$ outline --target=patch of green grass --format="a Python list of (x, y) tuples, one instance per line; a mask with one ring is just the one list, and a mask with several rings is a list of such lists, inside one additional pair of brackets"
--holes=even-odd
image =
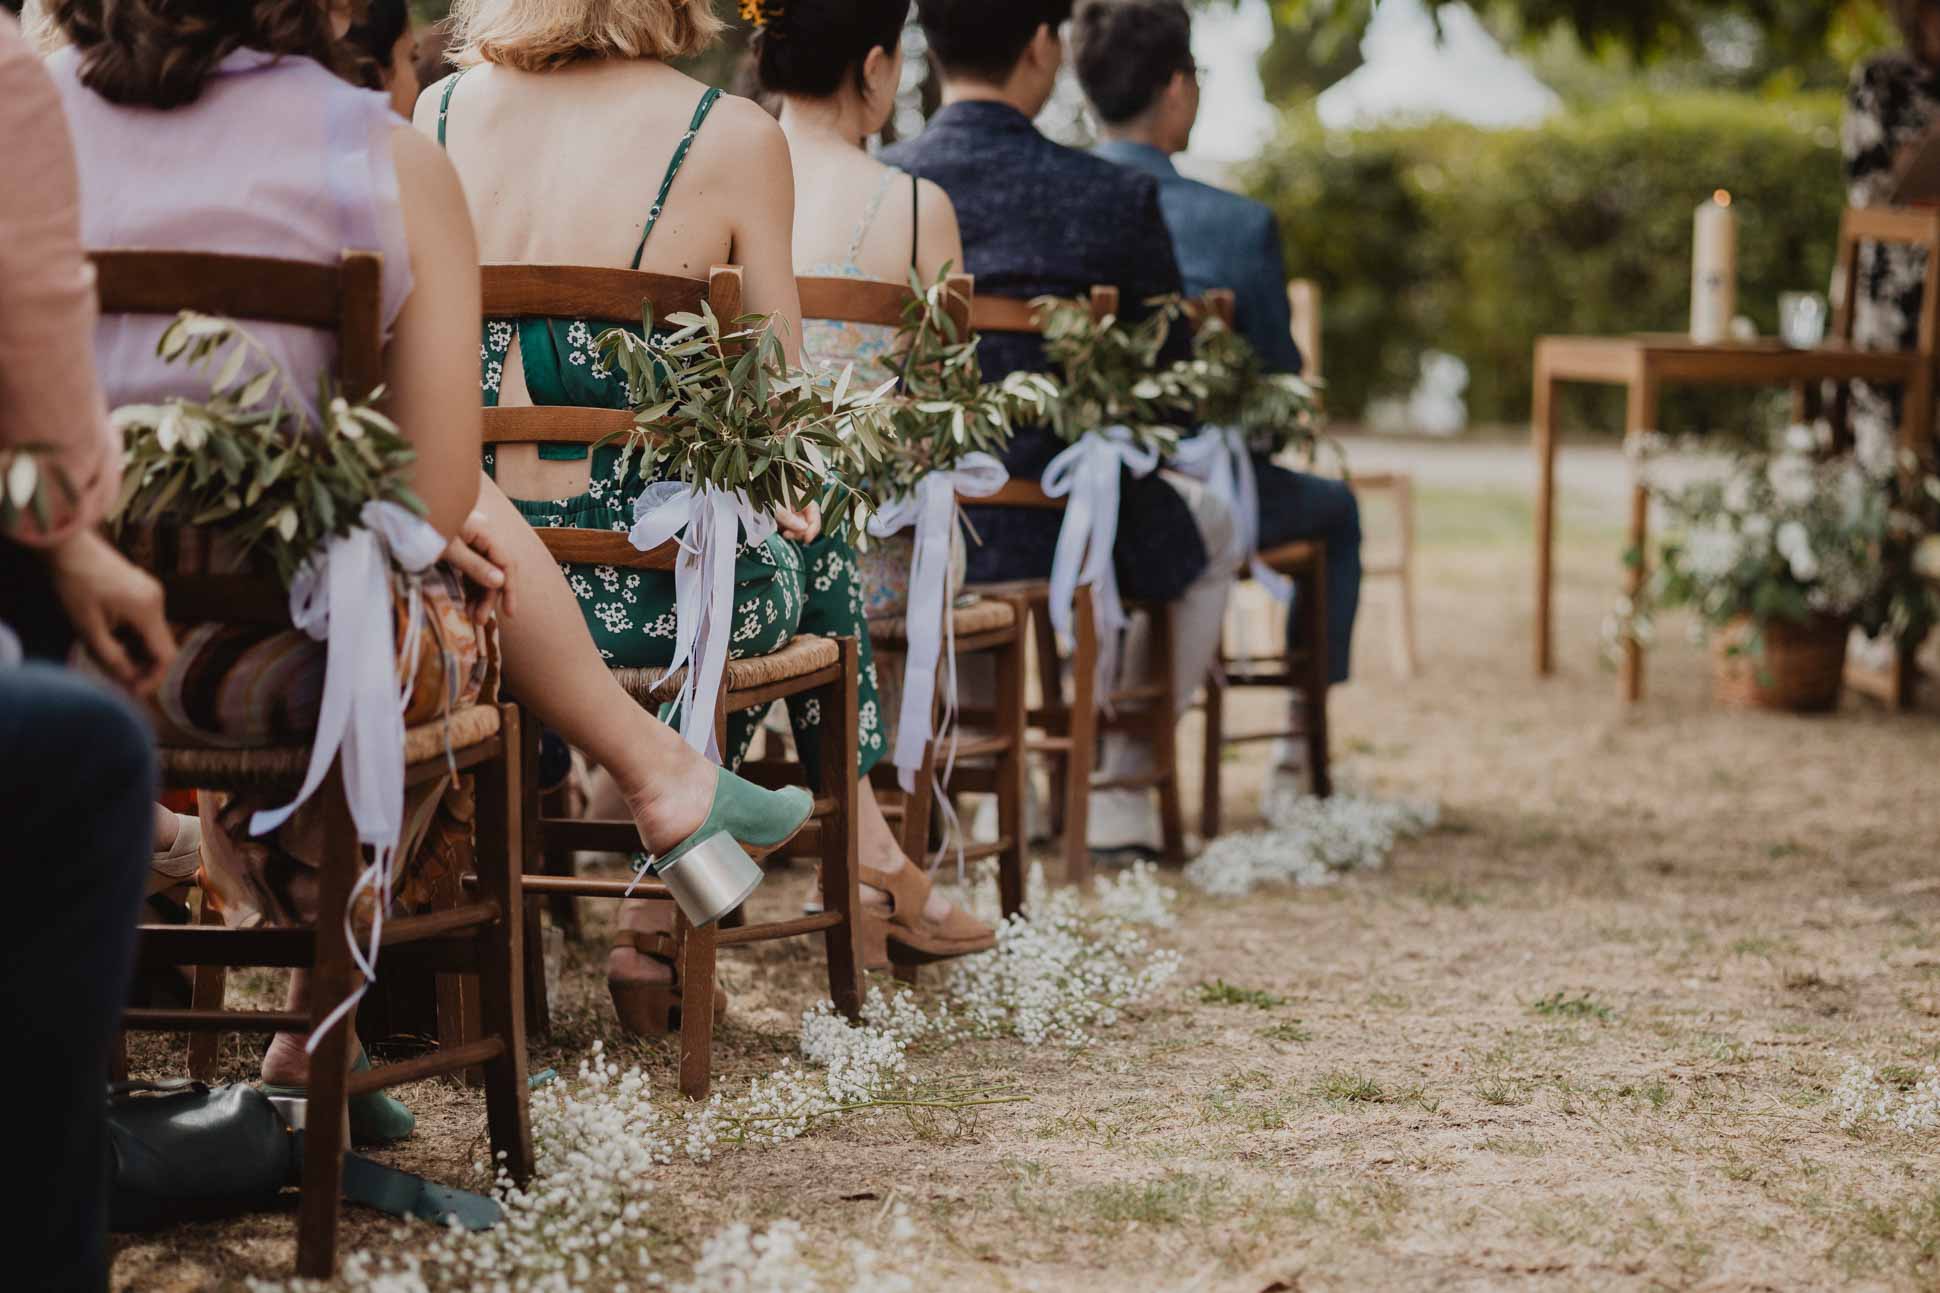
[(1594, 1019), (1600, 1022), (1609, 1022), (1614, 1016), (1614, 1011), (1610, 1006), (1596, 1001), (1588, 993), (1575, 997), (1559, 991), (1532, 1003), (1531, 1008), (1536, 1014), (1548, 1017), (1575, 1019)]
[(1479, 1083), (1476, 1088), (1477, 1097), (1487, 1104), (1499, 1107), (1514, 1107), (1527, 1103), (1527, 1093), (1520, 1084), (1502, 1079), (1491, 1078)]
[(1203, 982), (1199, 985), (1199, 1003), (1226, 1006), (1242, 1005), (1250, 1006), (1260, 1009), (1272, 1009), (1287, 1004), (1286, 999), (1264, 990), (1237, 986), (1219, 978), (1209, 983)]
[(1485, 1139), (1480, 1144), (1481, 1149), (1496, 1153), (1522, 1157), (1541, 1157), (1553, 1147), (1551, 1142), (1535, 1136), (1519, 1137), (1496, 1136)]
[(1344, 1070), (1335, 1070), (1324, 1076), (1316, 1086), (1316, 1094), (1326, 1100), (1345, 1103), (1384, 1103), (1390, 1098), (1380, 1085), (1371, 1078)]
[(1255, 1035), (1267, 1040), (1283, 1042), (1301, 1043), (1311, 1041), (1313, 1034), (1298, 1021), (1283, 1021), (1257, 1031)]
[(1933, 1277), (1940, 1272), (1940, 1188), (1929, 1188), (1923, 1193), (1882, 1203), (1861, 1199), (1840, 1219), (1841, 1236), (1835, 1241), (1830, 1255), (1849, 1277), (1878, 1279), (1896, 1266), (1919, 1277), (1921, 1287), (1933, 1287)]
[(1167, 1229), (1191, 1222), (1204, 1223), (1224, 1213), (1230, 1187), (1225, 1179), (1174, 1172), (1156, 1180), (1080, 1186), (1071, 1193), (1072, 1204), (1094, 1224), (1108, 1229), (1132, 1225)]
[(1415, 894), (1428, 906), (1445, 906), (1463, 910), (1486, 903), (1489, 899), (1480, 891), (1452, 881), (1439, 880), (1416, 887)]
[(1399, 1009), (1407, 1007), (1409, 1003), (1408, 998), (1399, 994), (1380, 992), (1369, 993), (1367, 1000), (1370, 1005), (1385, 1009)]

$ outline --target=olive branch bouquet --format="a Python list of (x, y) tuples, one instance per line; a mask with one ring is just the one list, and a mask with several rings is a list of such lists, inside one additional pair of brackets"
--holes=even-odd
[(1345, 455), (1326, 432), (1315, 383), (1296, 375), (1269, 371), (1251, 342), (1215, 314), (1202, 320), (1193, 340), (1193, 358), (1177, 362), (1163, 379), (1196, 407), (1198, 417), (1211, 425), (1238, 428), (1250, 451), (1271, 457), (1285, 450), (1296, 450), (1311, 464), (1324, 448), (1340, 461)]
[(794, 509), (819, 501), (827, 531), (845, 532), (860, 496), (849, 480), (872, 469), (887, 453), (888, 411), (882, 400), (896, 382), (893, 378), (870, 391), (852, 392), (853, 366), (834, 376), (788, 365), (772, 316), (747, 315), (724, 324), (704, 301), (699, 314), (680, 312), (665, 317), (676, 331), (656, 337), (651, 306), (642, 309), (642, 337), (620, 328), (605, 330), (595, 341), (603, 360), (625, 376), (635, 424), (623, 434), (622, 475), (636, 452), (642, 480), (669, 479), (741, 493), (756, 510)]
[(422, 517), (426, 508), (405, 481), (416, 453), (395, 424), (375, 407), (384, 394), (382, 386), (353, 401), (327, 375), (319, 380), (316, 401), (321, 420), (313, 419), (299, 390), (258, 339), (232, 320), (184, 310), (162, 332), (156, 352), (166, 361), (212, 372), (207, 400), (177, 399), (118, 407), (110, 416), (124, 443), (123, 486), (111, 520), (117, 529), (155, 524), (167, 514), (193, 526), (217, 525), (243, 553), (261, 552), (285, 586), (316, 547), (358, 526), (362, 507), (370, 501), (392, 501)]
[(1051, 427), (1061, 440), (1074, 444), (1088, 432), (1115, 425), (1125, 426), (1141, 445), (1168, 453), (1181, 437), (1177, 423), (1181, 406), (1192, 402), (1181, 394), (1174, 372), (1156, 366), (1174, 322), (1183, 314), (1183, 304), (1175, 295), (1153, 299), (1153, 312), (1137, 325), (1128, 325), (1115, 314), (1095, 319), (1087, 302), (1048, 296), (1031, 301), (1043, 333), (1045, 354), (1062, 372), (1062, 395), (1049, 409)]
[(981, 380), (975, 335), (965, 335), (948, 311), (948, 277), (951, 267), (946, 265), (929, 286), (910, 272), (911, 300), (906, 304), (894, 349), (901, 391), (881, 402), (887, 452), (851, 477), (851, 483), (870, 502), (880, 504), (909, 494), (928, 473), (955, 468), (968, 454), (979, 452), (1001, 457), (1019, 420), (1047, 418), (1062, 394), (1057, 381), (1046, 374), (1015, 372), (992, 384)]

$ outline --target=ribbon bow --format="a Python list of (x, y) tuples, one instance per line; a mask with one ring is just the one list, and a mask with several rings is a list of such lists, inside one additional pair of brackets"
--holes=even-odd
[(1173, 468), (1206, 484), (1209, 491), (1226, 502), (1235, 519), (1236, 543), (1254, 581), (1279, 603), (1286, 604), (1293, 595), (1293, 580), (1267, 567), (1259, 557), (1259, 494), (1252, 462), (1243, 434), (1237, 427), (1209, 427), (1177, 447), (1170, 464)]
[(918, 481), (914, 490), (882, 505), (868, 522), (867, 533), (882, 539), (914, 525), (915, 529), (906, 616), (908, 643), (896, 744), (892, 757), (903, 791), (911, 792), (931, 734), (939, 659), (948, 659), (945, 726), (955, 710), (957, 693), (952, 606), (956, 590), (952, 585), (951, 554), (959, 516), (957, 496), (984, 497), (996, 492), (1010, 477), (1001, 462), (986, 452), (965, 453), (955, 468), (934, 470)]
[[(258, 836), (284, 823), (319, 787), (339, 753), (345, 797), (361, 843), (374, 847), (374, 859), (354, 884), (345, 916), (346, 935), (364, 982), (330, 1014), (308, 1041), (310, 1050), (359, 1001), (374, 978), (384, 912), (388, 906), (403, 815), (403, 711), (410, 697), (399, 690), (389, 562), (417, 574), (430, 567), (444, 551), (447, 541), (423, 519), (397, 504), (372, 500), (360, 510), (360, 526), (331, 539), (299, 567), (289, 588), (289, 608), (293, 624), (326, 646), (325, 678), (310, 761), (301, 787), (289, 804), (252, 815), (250, 832)], [(375, 885), (378, 895), (367, 947), (358, 946), (350, 916), (361, 893)], [(413, 654), (420, 625), (418, 588), (412, 583), (406, 651)]]
[(688, 669), (678, 698), (681, 734), (688, 745), (718, 763), (721, 757), (715, 730), (716, 697), (722, 683), (733, 627), (735, 561), (740, 531), (745, 531), (749, 543), (761, 543), (777, 530), (772, 517), (752, 506), (742, 491), (726, 491), (714, 486), (665, 481), (649, 485), (635, 501), (635, 522), (629, 534), (631, 544), (644, 553), (679, 534), (681, 551), (675, 567), (676, 609), (676, 649), (668, 670)]
[(1124, 425), (1089, 431), (1051, 460), (1042, 474), (1041, 487), (1049, 497), (1069, 497), (1054, 552), (1049, 615), (1060, 642), (1069, 643), (1075, 591), (1078, 584), (1091, 585), (1100, 640), (1099, 667), (1101, 695), (1108, 696), (1115, 685), (1119, 635), (1129, 621), (1119, 594), (1113, 556), (1119, 513), (1121, 467), (1139, 478), (1147, 475), (1158, 466), (1158, 449), (1140, 444)]

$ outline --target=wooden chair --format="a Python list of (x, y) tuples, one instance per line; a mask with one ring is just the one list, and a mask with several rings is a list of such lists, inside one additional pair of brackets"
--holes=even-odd
[[(1127, 610), (1143, 610), (1151, 617), (1151, 671), (1157, 682), (1121, 688), (1104, 698), (1099, 695), (1097, 675), (1099, 645), (1090, 588), (1080, 585), (1074, 598), (1069, 700), (1065, 692), (1063, 664), (1049, 616), (1049, 580), (1029, 580), (979, 586), (978, 591), (1013, 598), (1028, 607), (1034, 625), (1041, 703), (1028, 712), (1028, 723), (1038, 734), (1027, 740), (1027, 750), (1048, 757), (1059, 796), (1054, 807), (1054, 821), (1062, 831), (1066, 883), (1087, 884), (1093, 872), (1087, 838), (1089, 795), (1095, 789), (1145, 789), (1158, 793), (1163, 852), (1168, 861), (1184, 862), (1185, 842), (1176, 748), (1176, 699), (1172, 678), (1172, 610), (1168, 603), (1126, 603)], [(1098, 737), (1110, 728), (1130, 731), (1150, 741), (1155, 771), (1142, 777), (1110, 782), (1093, 781)], [(1028, 301), (984, 295), (973, 302), (971, 323), (977, 332), (1042, 333)], [(1047, 496), (1037, 481), (1012, 480), (990, 498), (963, 500), (971, 505), (1062, 511), (1065, 500)], [(1120, 295), (1114, 286), (1093, 286), (1088, 300), (1095, 318), (1117, 313)]]
[[(1316, 795), (1331, 795), (1326, 695), (1328, 688), (1325, 586), (1325, 545), (1317, 540), (1284, 544), (1257, 554), (1266, 567), (1293, 580), (1296, 596), (1314, 609), (1306, 618), (1308, 637), (1298, 650), (1234, 657), (1222, 643), (1220, 657), (1208, 680), (1204, 702), (1206, 724), (1202, 750), (1200, 837), (1209, 841), (1221, 831), (1224, 750), (1233, 745), (1291, 738), (1295, 734), (1287, 727), (1229, 735), (1225, 727), (1225, 693), (1232, 689), (1302, 690), (1309, 697), (1306, 742)], [(1320, 349), (1318, 286), (1308, 280), (1293, 280), (1287, 284), (1294, 338), (1307, 362), (1307, 371), (1317, 377)], [(1221, 313), (1231, 327), (1234, 303), (1231, 293), (1208, 294), (1208, 307)], [(1400, 478), (1401, 498), (1406, 499), (1406, 476)]]
[[(1353, 473), (1346, 481), (1359, 500), (1377, 494), (1386, 496), (1396, 519), (1395, 548), (1363, 563), (1363, 585), (1393, 583), (1393, 605), (1390, 623), (1390, 656), (1394, 672), (1403, 679), (1412, 678), (1419, 668), (1414, 612), (1413, 581), (1414, 510), (1411, 474), (1400, 470), (1377, 473)], [(1322, 291), (1314, 280), (1292, 279), (1287, 283), (1291, 334), (1304, 359), (1304, 375), (1314, 379), (1322, 378)]]
[[(688, 1097), (704, 1099), (710, 1086), (716, 956), (719, 947), (823, 933), (830, 994), (837, 1008), (853, 1019), (862, 1007), (857, 912), (857, 642), (802, 635), (770, 655), (730, 661), (716, 705), (716, 731), (723, 741), (726, 715), (804, 693), (820, 692), (825, 712), (840, 719), (821, 724), (824, 784), (814, 788), (826, 911), (794, 919), (724, 928), (694, 928), (678, 914), (674, 933), (682, 996), (679, 1086)], [(704, 300), (723, 321), (743, 314), (743, 278), (739, 267), (715, 267), (704, 280), (618, 269), (490, 263), (482, 268), (483, 307), (486, 318), (552, 316), (637, 324), (643, 301), (651, 301), (656, 318), (698, 309)], [(549, 869), (578, 849), (633, 853), (640, 845), (632, 820), (577, 820), (547, 816), (537, 809), (537, 786), (529, 772), (523, 798), (528, 807), (526, 856), (550, 868), (524, 878), (527, 897), (618, 899), (628, 895), (629, 881), (586, 879)], [(630, 410), (549, 406), (486, 409), (486, 444), (592, 444), (633, 425)], [(621, 532), (559, 528), (536, 531), (555, 560), (671, 572), (679, 549), (675, 540), (643, 554)], [(537, 902), (526, 906), (526, 994), (536, 1031), (549, 1027)], [(654, 709), (677, 696), (684, 673), (619, 667), (613, 674), (638, 703)], [(632, 898), (671, 899), (666, 885), (644, 878), (632, 887)], [(749, 768), (743, 774), (772, 785), (781, 776), (801, 780), (800, 769)], [(529, 757), (536, 754), (535, 723), (527, 736)]]
[[(477, 781), (477, 898), (446, 910), (389, 919), (382, 925), (383, 973), (440, 972), (477, 975), (483, 1034), (470, 1042), (355, 1074), (349, 1071), (354, 1010), (323, 1036), (312, 1057), (297, 1246), (298, 1273), (327, 1279), (334, 1269), (349, 1096), (483, 1065), (491, 1144), (514, 1180), (524, 1183), (533, 1168), (527, 1097), (520, 926), (521, 742), (519, 713), (510, 705), (478, 704), (405, 733), (406, 785), (441, 781), (451, 766), (471, 771)], [(108, 251), (94, 256), (103, 313), (170, 314), (185, 308), (245, 320), (301, 325), (336, 333), (341, 377), (347, 391), (366, 392), (382, 381), (380, 259), (375, 253), (349, 252), (338, 265), (174, 252)], [(346, 907), (364, 858), (344, 796), (338, 763), (316, 794), (326, 816), (315, 926), (233, 929), (196, 925), (141, 926), (138, 957), (143, 966), (261, 966), (307, 968), (312, 976), (308, 1011), (230, 1011), (200, 989), (189, 1009), (131, 1009), (123, 1015), (126, 1029), (214, 1033), (224, 1031), (315, 1032), (357, 985), (345, 929)], [(164, 745), (159, 756), (164, 788), (294, 794), (311, 759), (308, 746), (239, 749)], [(289, 626), (286, 592), (272, 580), (246, 575), (176, 575), (169, 533), (155, 541), (171, 622), (221, 621)]]
[[(1915, 350), (1926, 359), (1922, 380), (1904, 392), (1903, 399), (1930, 406), (1934, 400), (1935, 365), (1940, 362), (1940, 208), (1848, 208), (1842, 215), (1834, 267), (1831, 336), (1848, 345), (1854, 344), (1856, 313), (1853, 299), (1862, 242), (1918, 248), (1925, 251), (1925, 274)], [(1902, 644), (1889, 667), (1871, 670), (1855, 661), (1847, 666), (1846, 683), (1854, 689), (1902, 711), (1914, 708), (1919, 671), (1915, 658), (1919, 643)], [(1909, 420), (1925, 442), (1901, 443), (1930, 465), (1934, 461), (1933, 419), (1930, 407), (1925, 415)], [(1834, 425), (1847, 432), (1847, 392), (1842, 388), (1835, 398)], [(1795, 414), (1806, 417), (1813, 393), (1802, 389), (1794, 392)]]
[[(950, 792), (981, 792), (995, 795), (999, 824), (997, 840), (980, 844), (962, 843), (962, 860), (971, 862), (994, 856), (998, 861), (999, 894), (1005, 916), (1022, 911), (1027, 843), (1025, 822), (1027, 729), (1024, 687), (1027, 676), (1028, 605), (1021, 597), (979, 593), (949, 609), (958, 665), (982, 655), (992, 655), (998, 687), (993, 710), (981, 734), (956, 740)], [(906, 285), (840, 277), (800, 277), (797, 281), (805, 320), (898, 327), (912, 293)], [(899, 835), (905, 855), (918, 862), (930, 852), (932, 779), (941, 753), (933, 740), (912, 795), (901, 792), (893, 765), (884, 759), (876, 768), (872, 779), (886, 816), (900, 825)], [(907, 620), (896, 617), (871, 619), (869, 629), (880, 667), (907, 655)], [(974, 278), (959, 273), (947, 279), (948, 310), (961, 338), (970, 335)], [(914, 966), (897, 965), (897, 977), (913, 983)]]

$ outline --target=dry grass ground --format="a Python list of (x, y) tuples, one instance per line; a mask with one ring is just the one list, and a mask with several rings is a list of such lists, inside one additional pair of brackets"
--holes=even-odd
[[(1355, 684), (1336, 695), (1337, 746), (1348, 774), (1378, 792), (1439, 797), (1445, 826), (1402, 848), (1391, 867), (1327, 889), (1265, 893), (1243, 901), (1181, 900), (1185, 972), (1169, 991), (1078, 1054), (993, 1041), (922, 1057), (925, 1069), (1012, 1077), (1033, 1099), (962, 1120), (859, 1117), (776, 1149), (741, 1151), (660, 1174), (654, 1229), (673, 1268), (725, 1221), (797, 1217), (819, 1241), (871, 1235), (887, 1199), (905, 1201), (923, 1237), (893, 1262), (937, 1289), (1759, 1288), (1940, 1287), (1940, 1188), (1933, 1137), (1839, 1130), (1826, 1101), (1848, 1058), (1919, 1067), (1940, 1059), (1939, 727), (1933, 710), (1902, 718), (1857, 701), (1821, 720), (1733, 714), (1710, 707), (1702, 654), (1670, 642), (1651, 659), (1648, 702), (1624, 714), (1596, 657), (1597, 626), (1615, 585), (1620, 464), (1613, 454), (1582, 458), (1569, 474), (1560, 568), (1560, 675), (1540, 682), (1529, 674), (1529, 506), (1520, 451), (1418, 452), (1425, 672), (1404, 685), (1389, 674), (1379, 604), (1366, 617)], [(192, 1289), (289, 1270), (289, 1218), (271, 1214), (126, 1242), (114, 1268), (118, 1288)], [(724, 1081), (770, 1069), (794, 1048), (794, 1018), (818, 991), (806, 948), (735, 959), (720, 1064)], [(565, 1066), (597, 1036), (671, 1083), (670, 1048), (622, 1041), (603, 1006), (597, 946), (574, 950), (564, 1028), (534, 1061)], [(421, 1129), (397, 1160), (459, 1179), (484, 1121), (473, 1093), (431, 1086), (410, 1091)], [(358, 1246), (402, 1247), (391, 1222), (353, 1211), (346, 1234)], [(1266, 994), (1257, 1005), (1204, 999), (1198, 984), (1216, 979)], [(1232, 808), (1250, 813), (1257, 776), (1240, 769)], [(793, 902), (806, 878), (796, 872), (763, 900)]]

